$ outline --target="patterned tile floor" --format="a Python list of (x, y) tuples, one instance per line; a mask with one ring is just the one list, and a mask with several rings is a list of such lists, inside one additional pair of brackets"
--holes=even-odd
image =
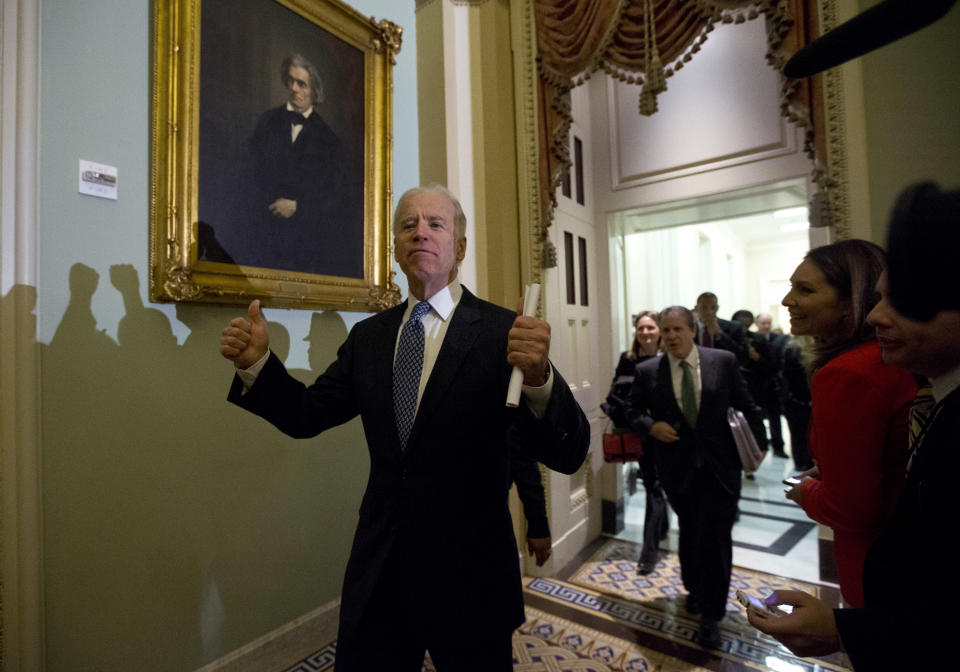
[[(810, 582), (821, 582), (823, 573), (816, 526), (797, 505), (785, 498), (781, 479), (794, 474), (792, 460), (776, 458), (769, 452), (753, 480), (743, 479), (739, 508), (741, 515), (733, 529), (733, 565)], [(641, 543), (645, 505), (645, 493), (642, 486), (638, 483), (636, 493), (625, 498), (625, 528), (615, 536), (619, 539)], [(671, 511), (670, 534), (661, 547), (674, 552), (678, 547), (678, 527), (675, 515)]]
[[(813, 672), (846, 670), (842, 656), (800, 660), (775, 641), (751, 629), (733, 595), (738, 587), (764, 596), (778, 586), (793, 586), (836, 601), (836, 587), (819, 581), (821, 571), (816, 528), (799, 508), (783, 498), (781, 478), (792, 473), (792, 461), (768, 457), (753, 480), (744, 480), (740, 507), (741, 517), (734, 529), (734, 567), (727, 615), (721, 623), (722, 647), (718, 650), (705, 650), (692, 641), (699, 621), (683, 609), (684, 592), (676, 558), (676, 522), (675, 517), (655, 572), (645, 577), (635, 574), (642, 532), (644, 495), (642, 486), (627, 500), (625, 529), (615, 537), (602, 537), (554, 577), (526, 578), (523, 582), (528, 621), (514, 635), (514, 672), (707, 672), (743, 672), (747, 670)], [(282, 672), (333, 672), (336, 647), (335, 641)], [(428, 655), (423, 672), (435, 672)]]
[[(644, 603), (648, 605), (670, 609), (677, 598), (685, 597), (686, 593), (683, 587), (679, 562), (676, 555), (672, 553), (661, 556), (653, 572), (647, 575), (637, 575), (637, 561), (639, 547), (634, 543), (617, 540), (609, 540), (595, 554), (568, 578), (569, 582), (594, 591)], [(802, 590), (819, 597), (820, 591), (818, 586), (805, 582), (780, 578), (757, 571), (735, 567), (732, 572), (725, 621), (743, 626), (748, 625), (743, 611), (735, 597), (736, 590), (740, 589), (764, 598), (778, 588)]]
[[(683, 607), (686, 594), (679, 579), (679, 567), (674, 554), (660, 560), (656, 571), (647, 577), (636, 575), (636, 558), (640, 548), (628, 542), (608, 538), (591, 557), (565, 580), (543, 577), (525, 579), (525, 599), (543, 610), (543, 603), (538, 598), (593, 617), (594, 627), (605, 632), (630, 632), (627, 638), (658, 650), (671, 652), (675, 658), (701, 664), (705, 656), (714, 659), (711, 669), (734, 670), (745, 669), (807, 671), (847, 669), (839, 656), (815, 660), (798, 658), (774, 640), (758, 632), (750, 626), (734, 597), (737, 587), (759, 594), (767, 594), (775, 588), (792, 586), (820, 595), (818, 586), (734, 567), (727, 614), (720, 624), (722, 644), (718, 650), (706, 651), (693, 642), (700, 617), (688, 614)], [(567, 611), (565, 617), (584, 623), (589, 622)], [(604, 622), (612, 624), (612, 628), (605, 627)]]
[[(675, 554), (662, 557), (655, 572), (645, 578), (636, 574), (637, 544), (606, 537), (593, 544), (586, 557), (558, 575), (564, 578), (542, 577), (523, 579), (528, 621), (514, 634), (514, 672), (680, 672), (738, 672), (746, 670), (766, 670), (798, 672), (839, 672), (847, 669), (838, 655), (824, 659), (800, 659), (774, 641), (750, 627), (732, 596), (737, 587), (762, 595), (780, 586), (791, 586), (821, 595), (821, 587), (735, 566), (727, 615), (721, 623), (722, 646), (717, 650), (705, 650), (693, 641), (699, 618), (686, 613), (682, 605), (685, 598)], [(283, 672), (332, 672), (335, 668), (335, 641)], [(428, 656), (422, 671), (435, 672)]]
[[(643, 647), (630, 641), (596, 630), (532, 607), (526, 607), (526, 621), (513, 636), (514, 672), (644, 672), (656, 670), (662, 672), (709, 672), (707, 668), (695, 666), (667, 654)], [(283, 672), (334, 672), (336, 643), (331, 643)], [(422, 672), (436, 672), (428, 656)]]

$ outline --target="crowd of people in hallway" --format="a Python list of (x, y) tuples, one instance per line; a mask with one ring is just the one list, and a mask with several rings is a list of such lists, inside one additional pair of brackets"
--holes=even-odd
[[(778, 348), (785, 339), (771, 337), (772, 319), (762, 314), (763, 332), (747, 331), (755, 319), (750, 311), (738, 310), (730, 321), (718, 318), (718, 297), (710, 291), (698, 296), (693, 310), (674, 305), (659, 312), (643, 311), (634, 317), (635, 333), (632, 348), (622, 354), (604, 408), (616, 427), (636, 430), (645, 440), (639, 468), (646, 495), (642, 549), (638, 562), (638, 574), (649, 575), (656, 565), (660, 544), (668, 531), (668, 501), (678, 516), (680, 531), (679, 553), (683, 582), (688, 592), (686, 611), (701, 616), (698, 637), (704, 646), (720, 646), (719, 622), (725, 613), (732, 561), (731, 529), (737, 517), (742, 465), (728, 424), (727, 409), (732, 406), (744, 413), (758, 446), (773, 446), (775, 456), (787, 457), (779, 430), (780, 417)], [(763, 418), (774, 416), (777, 427), (769, 443)]]
[(711, 292), (700, 294), (693, 310), (677, 305), (636, 315), (633, 347), (622, 355), (604, 409), (616, 425), (635, 430), (644, 441), (640, 471), (646, 491), (647, 507), (638, 573), (651, 572), (668, 518), (663, 493), (679, 519), (679, 557), (688, 613), (700, 615), (699, 642), (710, 649), (721, 645), (718, 627), (729, 591), (733, 526), (743, 470), (725, 412), (731, 406), (745, 414), (758, 445), (786, 458), (779, 416), (786, 417), (797, 476), (785, 494), (813, 520), (832, 528), (843, 608), (835, 609), (800, 591), (774, 591), (766, 600), (769, 609), (748, 608), (749, 622), (803, 656), (844, 650), (856, 670), (909, 669), (949, 641), (949, 607), (958, 595), (948, 571), (948, 555), (935, 550), (957, 530), (958, 508), (948, 484), (956, 470), (960, 412), (960, 307), (950, 263), (960, 244), (960, 191), (944, 191), (929, 181), (906, 189), (898, 198), (890, 224), (887, 250), (864, 240), (845, 240), (810, 250), (790, 278), (791, 288), (781, 302), (789, 311), (791, 336), (774, 333), (771, 315), (739, 309), (730, 321), (717, 318), (718, 298)]
[[(832, 610), (814, 597), (795, 591), (777, 591), (767, 598), (768, 606), (791, 605), (792, 613), (750, 610), (749, 621), (804, 656), (843, 647), (859, 669), (877, 669), (873, 633), (893, 634), (902, 613), (935, 614), (938, 623), (912, 626), (912, 640), (884, 657), (915, 657), (914, 644), (945, 632), (946, 608), (957, 590), (927, 583), (933, 577), (948, 579), (946, 561), (916, 551), (935, 547), (944, 519), (951, 530), (958, 510), (945, 485), (955, 464), (960, 377), (960, 313), (944, 254), (957, 248), (960, 195), (926, 183), (904, 192), (890, 227), (890, 267), (882, 247), (863, 240), (847, 240), (811, 249), (793, 273), (783, 304), (789, 311), (791, 338), (774, 332), (770, 315), (737, 311), (733, 320), (719, 319), (717, 295), (704, 291), (691, 309), (680, 304), (636, 315), (632, 348), (622, 354), (605, 408), (615, 424), (639, 434), (645, 446), (640, 468), (648, 503), (638, 573), (652, 572), (668, 525), (668, 502), (679, 520), (678, 554), (687, 612), (700, 618), (696, 641), (708, 649), (722, 646), (719, 622), (726, 613), (732, 566), (732, 528), (737, 517), (744, 466), (731, 426), (730, 409), (741, 412), (757, 445), (787, 458), (783, 434), (768, 430), (786, 414), (799, 481), (784, 494), (814, 520), (833, 529), (844, 609)], [(516, 552), (504, 495), (511, 481), (519, 485), (529, 520), (527, 548), (541, 566), (549, 557), (551, 542), (537, 462), (569, 474), (581, 466), (590, 439), (587, 419), (549, 358), (549, 327), (542, 321), (483, 303), (458, 284), (457, 271), (466, 245), (462, 209), (446, 188), (412, 189), (399, 199), (394, 222), (397, 260), (409, 279), (411, 300), (356, 325), (327, 371), (308, 387), (290, 375), (272, 349), (258, 300), (223, 330), (220, 352), (237, 367), (228, 400), (264, 418), (292, 437), (310, 437), (359, 414), (364, 424), (372, 467), (346, 577), (338, 643), (338, 669), (416, 668), (428, 650), (439, 669), (510, 669), (509, 633), (523, 620)], [(484, 656), (464, 659), (442, 615), (443, 585), (432, 568), (426, 574), (419, 555), (437, 529), (447, 530), (458, 576), (466, 569), (483, 582), (483, 599), (472, 606), (471, 621), (491, 642)], [(507, 410), (501, 400), (514, 365), (524, 378), (522, 407)], [(913, 281), (914, 265), (930, 258), (939, 287), (929, 291)], [(444, 343), (457, 344), (455, 362)], [(932, 397), (920, 388), (930, 378)], [(368, 645), (376, 632), (381, 650)], [(885, 574), (898, 571), (895, 587)], [(368, 382), (392, 380), (387, 388)], [(810, 431), (791, 435), (803, 423)]]

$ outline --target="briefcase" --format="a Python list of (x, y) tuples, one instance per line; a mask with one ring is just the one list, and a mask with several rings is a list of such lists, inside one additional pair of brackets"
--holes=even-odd
[(757, 443), (749, 424), (742, 412), (730, 406), (727, 410), (727, 417), (738, 452), (743, 470), (749, 474), (755, 472), (763, 460), (764, 455)]

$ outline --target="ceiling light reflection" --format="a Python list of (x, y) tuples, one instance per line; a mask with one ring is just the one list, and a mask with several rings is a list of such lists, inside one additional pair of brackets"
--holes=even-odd
[(777, 210), (773, 212), (774, 218), (781, 219), (799, 217), (807, 218), (808, 213), (807, 206), (799, 206), (795, 207)]
[(780, 658), (771, 656), (767, 656), (765, 660), (766, 667), (774, 672), (801, 672), (805, 669), (803, 666), (788, 662)]

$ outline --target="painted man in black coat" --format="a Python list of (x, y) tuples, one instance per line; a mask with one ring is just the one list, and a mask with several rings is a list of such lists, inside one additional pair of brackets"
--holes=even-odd
[(290, 96), (285, 104), (267, 111), (260, 117), (249, 143), (249, 164), (246, 177), (245, 199), (250, 244), (236, 248), (233, 255), (237, 263), (311, 273), (355, 277), (363, 276), (363, 240), (362, 183), (349, 171), (341, 140), (320, 116), (319, 106), (325, 96), (317, 68), (300, 54), (293, 54), (282, 61), (281, 76)]
[[(307, 438), (360, 415), (372, 465), (343, 585), (336, 665), (338, 672), (379, 670), (420, 671), (427, 649), (439, 671), (512, 671), (511, 633), (524, 619), (517, 548), (508, 507), (511, 432), (516, 432), (516, 446), (554, 470), (573, 474), (581, 465), (589, 444), (590, 426), (566, 383), (549, 361), (550, 325), (480, 300), (459, 284), (457, 271), (466, 249), (466, 219), (458, 202), (444, 187), (409, 190), (400, 198), (394, 218), (394, 255), (409, 282), (410, 295), (405, 303), (355, 324), (330, 367), (309, 387), (291, 377), (268, 348), (267, 325), (256, 300), (248, 308), (250, 319), (235, 318), (223, 333), (220, 352), (238, 368), (228, 400), (261, 416), (291, 436)], [(504, 406), (513, 365), (523, 370), (523, 395), (518, 409)], [(422, 367), (415, 375), (404, 373), (412, 355), (406, 335), (419, 329)], [(469, 584), (467, 604), (451, 596)], [(483, 646), (463, 647), (464, 632)], [(397, 398), (415, 402), (405, 407)]]

